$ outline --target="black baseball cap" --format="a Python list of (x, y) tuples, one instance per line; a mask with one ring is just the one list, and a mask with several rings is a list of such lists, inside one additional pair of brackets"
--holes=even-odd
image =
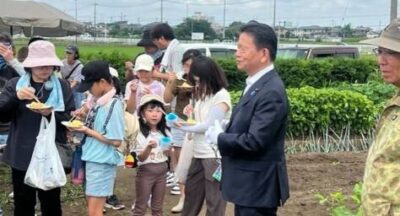
[(78, 54), (79, 52), (79, 50), (77, 46), (71, 44), (67, 46), (66, 45), (65, 52), (73, 54)]
[(152, 47), (150, 46), (156, 47), (156, 46), (153, 42), (152, 37), (151, 39), (150, 29), (145, 29), (143, 32), (142, 38), (137, 44), (137, 46), (144, 47)]
[(101, 61), (93, 61), (88, 63), (83, 67), (82, 71), (83, 79), (79, 85), (77, 90), (80, 92), (84, 92), (90, 89), (94, 83), (101, 80), (101, 79), (110, 80), (112, 79), (112, 77), (109, 70), (109, 65), (107, 62)]

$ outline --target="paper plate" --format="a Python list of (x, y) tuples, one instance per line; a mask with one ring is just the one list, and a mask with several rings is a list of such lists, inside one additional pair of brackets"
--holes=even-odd
[(44, 104), (44, 106), (40, 108), (35, 108), (31, 107), (31, 104), (26, 104), (26, 106), (28, 109), (37, 110), (48, 109), (53, 107), (51, 106), (47, 106), (49, 105)]
[(60, 123), (67, 127), (72, 128), (79, 128), (85, 125), (82, 123), (83, 124), (79, 126), (73, 125), (71, 123), (71, 121), (63, 121)]
[(184, 126), (190, 126), (195, 125), (198, 123), (196, 122), (191, 122), (183, 121), (179, 121), (178, 123)]

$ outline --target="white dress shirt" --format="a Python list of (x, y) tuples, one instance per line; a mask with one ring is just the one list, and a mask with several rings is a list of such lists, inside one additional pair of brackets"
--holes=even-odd
[(274, 64), (271, 64), (269, 65), (260, 71), (251, 76), (247, 77), (246, 80), (246, 85), (245, 89), (243, 93), (243, 95), (246, 94), (247, 90), (264, 75), (270, 71), (272, 71), (274, 68)]

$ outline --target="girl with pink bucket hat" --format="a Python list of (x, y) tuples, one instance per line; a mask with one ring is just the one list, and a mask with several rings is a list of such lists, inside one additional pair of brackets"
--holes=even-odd
[[(30, 44), (28, 56), (23, 63), (26, 72), (23, 76), (11, 79), (6, 85), (3, 92), (0, 95), (0, 121), (11, 121), (11, 127), (4, 154), (2, 160), (10, 166), (12, 170), (12, 179), (14, 194), (14, 216), (35, 216), (36, 195), (40, 200), (42, 215), (46, 215), (57, 216), (62, 215), (60, 200), (61, 189), (57, 188), (45, 191), (24, 184), (24, 178), (31, 159), (41, 122), (42, 116), (50, 117), (54, 109), (57, 127), (56, 128), (56, 143), (59, 145), (66, 145), (66, 128), (59, 123), (62, 121), (68, 121), (70, 118), (70, 112), (74, 110), (74, 103), (71, 90), (67, 82), (56, 77), (53, 72), (55, 66), (62, 66), (62, 63), (56, 55), (54, 45), (48, 41), (41, 40)], [(46, 105), (47, 109), (39, 109), (27, 108), (30, 103), (35, 100), (38, 100)]]

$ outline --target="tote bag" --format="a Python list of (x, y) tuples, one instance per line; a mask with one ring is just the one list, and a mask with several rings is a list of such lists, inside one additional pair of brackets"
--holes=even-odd
[(50, 123), (45, 117), (42, 117), (39, 131), (30, 163), (24, 179), (24, 183), (32, 187), (38, 188), (46, 191), (55, 188), (63, 186), (66, 184), (66, 177), (60, 157), (56, 146), (55, 137), (56, 130), (55, 117), (54, 110), (51, 115)]

